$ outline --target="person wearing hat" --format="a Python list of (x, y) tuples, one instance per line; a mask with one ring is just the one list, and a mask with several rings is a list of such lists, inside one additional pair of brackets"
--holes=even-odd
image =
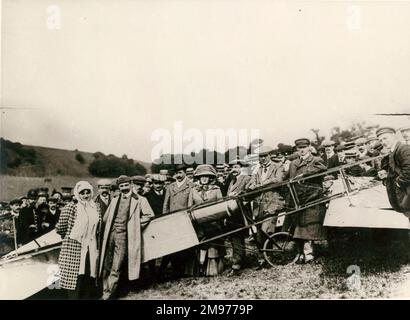
[(336, 149), (334, 149), (338, 157), (339, 164), (342, 165), (346, 164), (345, 153), (346, 147), (342, 144), (339, 145), (334, 148)]
[(152, 190), (153, 185), (152, 174), (150, 177), (146, 178), (146, 181), (142, 189), (142, 195), (144, 196), (149, 192)]
[(17, 224), (16, 229), (17, 227), (17, 239), (18, 245), (23, 245), (31, 241), (36, 238), (39, 230), (38, 227), (38, 221), (37, 217), (36, 210), (37, 190), (32, 189), (28, 191), (27, 195), (29, 206), (25, 207), (20, 210), (19, 217), (16, 222)]
[(61, 210), (58, 207), (58, 198), (54, 197), (50, 197), (48, 201), (48, 205), (46, 214), (40, 226), (43, 232), (44, 233), (48, 232), (54, 229), (58, 221), (61, 214)]
[[(324, 148), (325, 152), (325, 158), (324, 156), (325, 165), (326, 165), (328, 169), (334, 168), (340, 166), (339, 158), (337, 154), (334, 152), (335, 146), (335, 142), (330, 140), (325, 140), (322, 144)], [(337, 172), (336, 172), (331, 175), (335, 178), (337, 178)]]
[(186, 175), (188, 179), (192, 182), (193, 182), (194, 169), (191, 167), (187, 168), (186, 169)]
[[(220, 274), (223, 270), (223, 260), (225, 253), (224, 242), (221, 238), (200, 248), (197, 257), (193, 256), (187, 263), (186, 268), (186, 272), (188, 275), (195, 276), (202, 268), (202, 274), (208, 276), (214, 276)], [(189, 195), (188, 204), (189, 207), (207, 202), (215, 201), (223, 197), (220, 188), (214, 184), (217, 174), (216, 170), (212, 165), (206, 164), (202, 164), (196, 168), (194, 176), (199, 181), (199, 185), (192, 188)], [(223, 224), (219, 221), (203, 224), (197, 229), (199, 239), (206, 237), (208, 238), (222, 234)]]
[[(229, 163), (231, 167), (231, 179), (229, 185), (227, 189), (227, 196), (236, 196), (245, 191), (248, 184), (250, 180), (250, 176), (243, 173), (243, 168), (249, 165), (243, 160), (234, 160)], [(243, 261), (245, 257), (245, 238), (247, 235), (247, 230), (242, 230), (244, 231), (237, 232), (231, 235), (230, 238), (232, 245), (232, 273), (236, 273), (238, 271), (242, 268)], [(228, 230), (234, 230), (243, 226), (244, 226), (244, 221), (242, 215), (238, 212), (234, 212), (232, 216), (226, 220), (226, 226)]]
[[(266, 234), (273, 233), (275, 232), (277, 217), (275, 214), (282, 208), (282, 198), (278, 190), (264, 191), (253, 200), (253, 216), (256, 221), (261, 221), (265, 219), (269, 216), (273, 218), (257, 226), (256, 238), (255, 240), (259, 248), (261, 248), (266, 240)], [(252, 175), (247, 188), (249, 190), (253, 190), (269, 184), (274, 184), (282, 182), (284, 179), (285, 174), (284, 167), (281, 163), (276, 163), (272, 162), (270, 156), (273, 151), (272, 147), (262, 146), (259, 149), (259, 167), (256, 172)], [(259, 269), (265, 266), (266, 262), (263, 256), (263, 253), (258, 251), (258, 269)]]
[[(326, 233), (323, 224), (324, 216), (325, 218), (326, 208), (324, 204), (318, 204), (297, 213), (290, 217), (295, 227), (293, 237), (297, 245), (298, 253), (293, 262), (300, 264), (309, 262), (315, 259), (314, 253), (313, 242), (317, 240), (326, 240)], [(295, 144), (299, 157), (291, 162), (289, 172), (286, 178), (293, 179), (303, 177), (307, 177), (328, 170), (323, 159), (312, 155), (310, 149), (310, 140), (305, 138), (295, 140)], [(321, 176), (294, 184), (294, 189), (299, 200), (299, 205), (303, 205), (319, 199), (323, 196), (323, 177)]]
[(162, 214), (165, 197), (165, 191), (164, 184), (166, 180), (166, 179), (163, 175), (157, 174), (155, 174), (151, 176), (151, 177), (153, 184), (153, 188), (147, 193), (143, 195), (147, 198), (147, 199), (156, 217)]
[(356, 148), (358, 156), (359, 161), (360, 160), (367, 156), (369, 156), (368, 151), (366, 145), (367, 140), (363, 137), (359, 137), (361, 138), (358, 138), (354, 141), (355, 143)]
[(167, 189), (171, 183), (173, 183), (176, 179), (172, 176), (169, 174), (166, 177), (166, 179), (164, 183), (165, 188)]
[(62, 237), (62, 244), (59, 256), (58, 262), (60, 274), (60, 283), (61, 288), (66, 290), (68, 299), (93, 299), (97, 298), (97, 291), (96, 282), (98, 275), (99, 243), (102, 218), (98, 207), (93, 200), (93, 188), (88, 181), (78, 181), (74, 188), (74, 196), (78, 199), (76, 203), (72, 202), (67, 205), (63, 210), (56, 226), (56, 232)]
[(38, 225), (38, 236), (40, 236), (46, 233), (52, 229), (50, 229), (50, 225), (49, 218), (50, 218), (49, 205), (46, 203), (41, 203), (36, 209)]
[(62, 192), (62, 196), (64, 197), (64, 196), (68, 197), (66, 196), (71, 196), (72, 194), (71, 195), (73, 188), (71, 187), (63, 187), (61, 188)]
[(51, 197), (55, 198), (57, 199), (57, 203), (58, 202), (62, 201), (62, 193), (58, 192), (59, 191), (54, 190), (51, 195)]
[(10, 232), (10, 237), (8, 237), (8, 241), (12, 240), (14, 242), (13, 247), (18, 247), (17, 234), (19, 227), (19, 222), (18, 222), (21, 209), (22, 201), (19, 199), (14, 199), (10, 201), (9, 205), (11, 213), (12, 218), (9, 223), (8, 225)]
[[(175, 168), (175, 182), (172, 182), (165, 191), (162, 213), (167, 214), (188, 208), (188, 201), (191, 190), (194, 185), (192, 181), (188, 179), (186, 173), (187, 167), (183, 164), (177, 164)], [(189, 249), (163, 257), (162, 258), (159, 270), (159, 276), (163, 278), (169, 263), (171, 262), (173, 278), (181, 278), (184, 274), (185, 264), (185, 260), (192, 259), (193, 251)]]
[(380, 152), (374, 148), (378, 141), (380, 140), (375, 136), (371, 136), (367, 138), (366, 145), (367, 150), (369, 158), (370, 157), (375, 157), (380, 155)]
[(163, 209), (162, 213), (165, 214), (188, 208), (188, 200), (190, 192), (194, 185), (188, 178), (185, 171), (187, 169), (186, 165), (182, 164), (177, 164), (175, 170), (175, 174), (174, 176), (176, 180), (170, 184), (166, 190)]
[[(162, 175), (158, 174), (154, 174), (150, 176), (151, 181), (152, 179), (153, 187), (148, 192), (144, 194), (153, 211), (156, 217), (162, 215), (164, 201), (165, 197), (165, 187), (164, 182), (165, 184), (166, 178)], [(152, 280), (155, 281), (157, 276), (155, 267), (156, 263), (156, 259), (155, 259), (148, 262), (148, 264)]]
[(401, 134), (402, 137), (404, 141), (407, 145), (410, 145), (410, 126), (406, 126), (399, 128), (399, 130), (398, 130)]
[(7, 253), (13, 250), (17, 249), (17, 244), (15, 236), (16, 236), (16, 230), (15, 230), (20, 208), (21, 202), (19, 199), (14, 199), (9, 202), (8, 206), (10, 209), (12, 215), (6, 215), (0, 219), (0, 253), (2, 254)]
[(161, 169), (159, 172), (159, 174), (165, 177), (166, 179), (169, 175), (169, 170), (165, 169)]
[(138, 279), (140, 274), (142, 235), (141, 229), (145, 227), (154, 216), (154, 213), (146, 198), (132, 191), (131, 178), (122, 174), (117, 180), (117, 184), (120, 190), (120, 195), (113, 197), (104, 217), (105, 224), (100, 258), (99, 273), (103, 280), (103, 300), (111, 299), (116, 292), (119, 279), (123, 269), (123, 261), (128, 260), (128, 280), (134, 280)]
[(405, 213), (410, 218), (410, 146), (399, 141), (397, 137), (394, 129), (387, 127), (377, 129), (376, 134), (385, 149), (389, 150), (389, 154), (382, 163), (382, 170), (380, 170), (378, 174), (379, 178), (383, 180), (386, 188), (390, 204), (391, 204), (394, 210)]
[[(356, 149), (352, 148), (351, 149), (347, 149), (345, 152), (345, 160), (346, 164), (351, 165), (357, 162), (358, 158), (358, 154)], [(360, 165), (355, 165), (349, 167), (345, 169), (346, 174), (351, 176), (358, 177), (362, 176), (364, 172)]]
[(22, 196), (18, 198), (21, 202), (20, 209), (24, 208), (29, 206), (29, 204), (27, 196)]
[(100, 207), (101, 216), (102, 214), (103, 217), (111, 201), (111, 197), (110, 193), (111, 183), (112, 183), (110, 179), (99, 179), (97, 182), (98, 194), (94, 199), (95, 203)]
[(134, 176), (131, 178), (132, 182), (132, 186), (133, 192), (139, 195), (143, 195), (144, 193), (144, 186), (145, 186), (147, 182), (147, 178), (137, 175), (138, 176)]

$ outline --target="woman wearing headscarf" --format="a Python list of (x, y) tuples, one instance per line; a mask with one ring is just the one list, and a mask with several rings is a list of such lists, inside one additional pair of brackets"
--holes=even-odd
[(72, 202), (65, 206), (61, 214), (59, 221), (56, 226), (56, 231), (62, 238), (62, 246), (58, 262), (60, 271), (60, 287), (67, 290), (68, 298), (73, 299), (88, 299), (97, 298), (96, 281), (97, 277), (99, 250), (99, 239), (101, 220), (100, 209), (93, 200), (93, 189), (90, 183), (86, 181), (79, 181), (74, 188), (74, 195), (77, 202)]
[[(217, 176), (216, 171), (211, 165), (205, 164), (198, 166), (194, 175), (194, 179), (198, 179), (198, 185), (191, 189), (188, 200), (188, 205), (189, 207), (207, 202), (215, 201), (223, 197), (220, 188), (215, 184), (216, 176)], [(223, 272), (223, 259), (225, 255), (224, 241), (222, 240), (217, 240), (199, 248), (199, 263), (202, 268), (202, 273), (207, 276), (214, 276)], [(220, 221), (200, 225), (197, 230), (200, 240), (213, 237), (221, 234), (223, 227)], [(187, 265), (192, 267), (189, 273), (195, 273), (192, 263)]]

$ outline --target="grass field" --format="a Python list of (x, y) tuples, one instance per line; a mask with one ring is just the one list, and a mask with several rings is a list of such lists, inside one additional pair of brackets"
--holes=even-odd
[[(319, 248), (320, 256), (315, 264), (303, 265), (280, 265), (256, 271), (252, 262), (237, 276), (229, 276), (228, 271), (218, 277), (209, 277), (187, 278), (150, 285), (145, 285), (141, 283), (134, 284), (130, 292), (122, 295), (121, 299), (329, 299), (410, 298), (397, 292), (409, 292), (409, 289), (403, 291), (401, 287), (408, 279), (408, 272), (410, 265), (410, 253), (407, 232), (397, 232), (375, 233), (366, 229), (363, 234), (348, 241), (341, 240), (331, 244), (321, 244)], [(349, 286), (350, 275), (346, 270), (353, 265), (358, 266), (360, 270), (359, 277), (360, 281), (359, 286), (353, 287)], [(248, 255), (248, 260), (252, 261), (252, 257)]]
[[(61, 187), (74, 187), (75, 183), (81, 180), (88, 180), (95, 188), (98, 178), (92, 177), (87, 177), (83, 178), (67, 176), (41, 177), (24, 177), (18, 176), (0, 175), (0, 201), (8, 201), (19, 196), (26, 195), (28, 190), (34, 188), (44, 187), (48, 187), (50, 192), (55, 188), (56, 190), (61, 191)], [(52, 180), (49, 182), (45, 182), (47, 178)]]

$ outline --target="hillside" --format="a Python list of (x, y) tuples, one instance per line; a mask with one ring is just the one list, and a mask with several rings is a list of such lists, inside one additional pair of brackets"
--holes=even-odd
[[(75, 150), (66, 150), (46, 147), (32, 146), (12, 142), (1, 138), (1, 150), (0, 148), (1, 158), (0, 162), (1, 168), (1, 174), (13, 175), (14, 176), (36, 177), (63, 176), (86, 177), (92, 176), (88, 170), (88, 166), (95, 158), (94, 153)], [(143, 162), (137, 161), (149, 172), (151, 164)]]

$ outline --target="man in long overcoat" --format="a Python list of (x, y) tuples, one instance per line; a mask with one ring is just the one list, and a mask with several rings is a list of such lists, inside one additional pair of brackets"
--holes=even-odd
[[(163, 214), (166, 214), (187, 208), (190, 191), (194, 186), (193, 182), (186, 176), (186, 165), (182, 164), (177, 164), (175, 170), (175, 177), (176, 181), (171, 183), (166, 190), (163, 208)], [(171, 263), (174, 277), (177, 278), (183, 275), (185, 266), (185, 260), (191, 254), (189, 249), (163, 257), (161, 263), (159, 271), (160, 276), (163, 277), (170, 261)]]
[[(270, 158), (273, 148), (266, 146), (262, 146), (259, 150), (259, 166), (255, 173), (252, 175), (249, 183), (247, 189), (251, 190), (271, 184), (283, 182), (285, 173), (284, 168), (282, 163), (274, 163)], [(272, 191), (264, 191), (253, 200), (253, 215), (255, 220), (259, 221), (263, 220), (269, 216), (273, 215), (283, 208), (283, 200), (278, 190)], [(261, 249), (266, 239), (266, 233), (274, 233), (277, 219), (275, 215), (271, 220), (266, 221), (260, 225), (257, 226), (256, 239), (257, 244)], [(259, 253), (258, 261), (259, 265), (259, 268), (263, 266), (265, 261), (262, 254)]]
[(154, 214), (146, 198), (131, 191), (131, 179), (126, 176), (121, 176), (116, 180), (121, 193), (113, 198), (105, 213), (103, 220), (104, 224), (104, 234), (102, 244), (99, 271), (103, 278), (103, 299), (109, 299), (115, 293), (124, 261), (128, 259), (128, 280), (135, 280), (139, 278), (141, 261), (142, 239), (141, 229), (145, 227), (154, 216)]
[[(293, 221), (295, 228), (293, 236), (297, 243), (298, 247), (298, 254), (294, 261), (297, 263), (306, 263), (314, 260), (313, 241), (326, 239), (326, 233), (323, 226), (323, 222), (326, 211), (325, 205), (320, 204), (304, 210), (294, 215)], [(287, 179), (293, 179), (303, 177), (308, 177), (327, 170), (324, 160), (320, 157), (316, 157), (312, 155), (309, 147), (310, 143), (309, 139), (303, 138), (295, 140), (295, 143), (299, 157), (291, 162)], [(299, 200), (299, 205), (305, 205), (323, 196), (323, 177), (318, 177), (309, 179), (293, 185)]]

